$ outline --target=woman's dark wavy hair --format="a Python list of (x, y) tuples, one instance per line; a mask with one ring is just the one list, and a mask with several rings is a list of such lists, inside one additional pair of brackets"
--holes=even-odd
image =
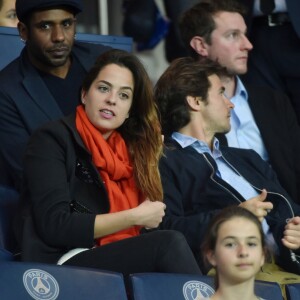
[(174, 60), (158, 80), (155, 86), (155, 99), (159, 109), (163, 134), (168, 135), (175, 131), (178, 131), (190, 122), (190, 110), (186, 100), (187, 96), (200, 97), (202, 101), (207, 102), (208, 92), (211, 85), (208, 76), (215, 74), (219, 76), (224, 76), (227, 74), (226, 69), (222, 67), (217, 63), (207, 59), (196, 61), (190, 57), (182, 57)]
[(143, 65), (135, 55), (122, 50), (112, 49), (99, 56), (94, 65), (85, 78), (82, 85), (83, 91), (88, 91), (93, 82), (104, 67), (111, 64), (115, 64), (130, 70), (134, 79), (134, 88), (132, 105), (129, 113), (129, 117), (121, 126), (118, 130), (123, 137), (128, 147), (134, 167), (135, 176), (138, 186), (145, 196), (153, 200), (158, 200), (162, 201), (163, 197), (162, 187), (158, 167), (158, 161), (162, 154), (162, 143), (161, 130), (153, 95), (153, 87), (148, 75)]

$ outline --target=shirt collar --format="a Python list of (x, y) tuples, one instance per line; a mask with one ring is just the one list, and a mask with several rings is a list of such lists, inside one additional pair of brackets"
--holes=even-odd
[[(236, 88), (235, 93), (230, 100), (231, 100), (233, 103), (235, 99), (241, 99), (241, 98), (245, 100), (246, 101), (248, 101), (248, 94), (246, 89), (244, 85), (238, 76), (236, 76)], [(228, 98), (226, 95), (226, 89), (224, 95)]]
[(222, 154), (219, 148), (220, 147), (219, 140), (215, 137), (214, 136), (213, 145), (213, 150), (212, 152), (206, 143), (193, 137), (182, 134), (178, 132), (173, 132), (171, 136), (174, 140), (178, 142), (182, 148), (185, 148), (189, 146), (193, 147), (197, 152), (202, 153), (207, 152), (211, 154), (214, 158), (220, 157)]
[(236, 91), (234, 97), (239, 96), (240, 96), (246, 100), (247, 102), (248, 100), (248, 94), (246, 89), (244, 85), (238, 76), (236, 76)]

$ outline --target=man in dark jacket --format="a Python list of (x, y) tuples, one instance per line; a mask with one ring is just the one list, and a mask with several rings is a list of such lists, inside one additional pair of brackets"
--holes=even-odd
[(248, 71), (242, 78), (245, 82), (261, 86), (268, 86), (281, 91), (288, 95), (294, 109), (299, 123), (300, 121), (300, 92), (299, 88), (300, 82), (300, 20), (299, 16), (300, 8), (300, 1), (296, 0), (286, 0), (274, 1), (274, 5), (266, 7), (263, 4), (271, 1), (261, 0), (240, 0), (247, 8), (247, 14), (245, 17), (246, 23), (248, 27), (249, 37), (254, 47), (249, 56)]
[(238, 76), (247, 73), (247, 61), (249, 52), (253, 48), (246, 35), (247, 28), (243, 18), (244, 11), (239, 2), (234, 0), (219, 0), (207, 1), (203, 0), (184, 13), (180, 23), (182, 38), (192, 57), (199, 60), (205, 57), (218, 62), (228, 70), (229, 74), (223, 82), (226, 96), (234, 103), (235, 107), (232, 111), (231, 126), (230, 132), (220, 138), (220, 143), (239, 148), (253, 149), (266, 161), (271, 165), (276, 173), (281, 184), (293, 199), (300, 204), (300, 162), (299, 158), (300, 148), (300, 130), (295, 113), (288, 98), (279, 92), (266, 87), (258, 87), (250, 85), (244, 85)]
[(276, 175), (270, 166), (253, 150), (220, 146), (215, 134), (228, 132), (230, 128), (230, 114), (235, 106), (224, 95), (224, 87), (220, 79), (224, 74), (222, 69), (210, 60), (199, 62), (187, 57), (175, 60), (157, 82), (155, 89), (155, 95), (162, 118), (162, 125), (166, 144), (165, 153), (160, 162), (160, 169), (164, 192), (164, 200), (167, 207), (161, 228), (178, 230), (183, 233), (201, 265), (201, 243), (208, 224), (214, 214), (221, 209), (230, 205), (238, 205), (247, 209), (254, 213), (261, 221), (268, 243), (272, 248), (278, 264), (286, 270), (300, 274), (298, 263), (292, 260), (297, 258), (296, 254), (300, 247), (300, 206), (296, 204), (278, 182)]
[(76, 16), (82, 9), (81, 0), (16, 0), (16, 10), (19, 21), (18, 28), (20, 36), (25, 45), (21, 55), (0, 72), (0, 138), (1, 142), (0, 151), (0, 183), (12, 186), (19, 191), (22, 171), (22, 157), (29, 137), (36, 128), (48, 121), (57, 119), (74, 111), (76, 106), (80, 103), (79, 93), (82, 80), (98, 56), (103, 52), (109, 49), (109, 47), (75, 42)]

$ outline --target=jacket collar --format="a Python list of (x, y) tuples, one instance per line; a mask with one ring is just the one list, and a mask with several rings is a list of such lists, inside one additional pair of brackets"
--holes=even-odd
[(76, 112), (62, 118), (61, 121), (68, 129), (71, 133), (77, 145), (85, 152), (89, 154), (89, 156), (91, 156), (89, 152), (87, 150), (77, 130), (76, 125)]
[(43, 80), (41, 78), (34, 66), (29, 62), (25, 47), (22, 51), (21, 56), (21, 61), (20, 68), (23, 75), (23, 79), (22, 83), (25, 90), (31, 97), (32, 101), (48, 116), (50, 120), (59, 118), (63, 115), (57, 103), (49, 91)]
[[(26, 48), (25, 46), (21, 53), (20, 58), (20, 67), (23, 78), (22, 82), (23, 86), (26, 91), (30, 96), (31, 100), (39, 107), (50, 120), (54, 120), (62, 117), (63, 114), (54, 98), (41, 78), (38, 72), (34, 66), (30, 63), (26, 52)], [(91, 62), (90, 60), (89, 49), (81, 43), (75, 43), (72, 50), (72, 54), (76, 57), (86, 71), (89, 69)]]

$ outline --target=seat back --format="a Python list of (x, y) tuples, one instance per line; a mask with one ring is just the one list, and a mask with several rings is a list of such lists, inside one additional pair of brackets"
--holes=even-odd
[(300, 298), (300, 283), (296, 283), (292, 284), (286, 284), (285, 286), (286, 296), (287, 300), (299, 300)]
[(14, 259), (14, 257), (12, 253), (4, 249), (0, 248), (0, 262), (5, 261), (13, 261)]
[(131, 280), (131, 293), (134, 300), (190, 300), (199, 298), (200, 296), (205, 297), (210, 297), (214, 293), (213, 282), (213, 277), (202, 275), (178, 274), (156, 273), (141, 273), (139, 274), (132, 274), (130, 278)]
[(75, 300), (90, 299), (113, 300), (111, 299), (127, 300), (125, 286), (122, 274), (118, 273), (98, 270), (65, 266), (51, 265), (34, 263), (16, 262), (0, 262), (0, 299), (20, 299), (24, 300), (29, 299), (49, 299), (53, 300), (58, 299), (70, 299)]
[[(9, 27), (0, 27), (0, 42), (1, 46), (0, 65), (0, 70), (2, 69), (9, 63), (19, 55), (21, 51), (24, 46), (24, 44), (21, 40), (17, 29)], [(133, 41), (131, 37), (119, 36), (104, 35), (81, 33), (76, 33), (76, 40), (82, 42), (92, 43), (105, 45), (113, 48), (126, 50), (131, 53), (133, 45)]]
[(13, 232), (12, 227), (13, 218), (15, 213), (16, 213), (19, 201), (19, 193), (12, 189), (6, 186), (0, 185), (0, 249), (5, 249), (9, 251), (14, 251), (16, 247), (16, 243)]
[[(210, 276), (201, 275), (179, 274), (152, 273), (131, 274), (131, 293), (134, 300), (187, 300), (198, 299), (202, 297), (210, 297), (215, 292), (214, 287), (214, 279)], [(280, 286), (276, 283), (260, 281), (255, 281), (255, 291), (258, 296), (265, 299), (282, 300), (282, 296)]]
[(256, 280), (255, 283), (255, 294), (264, 299), (281, 300), (283, 300), (282, 292), (279, 284), (275, 282), (271, 282)]

